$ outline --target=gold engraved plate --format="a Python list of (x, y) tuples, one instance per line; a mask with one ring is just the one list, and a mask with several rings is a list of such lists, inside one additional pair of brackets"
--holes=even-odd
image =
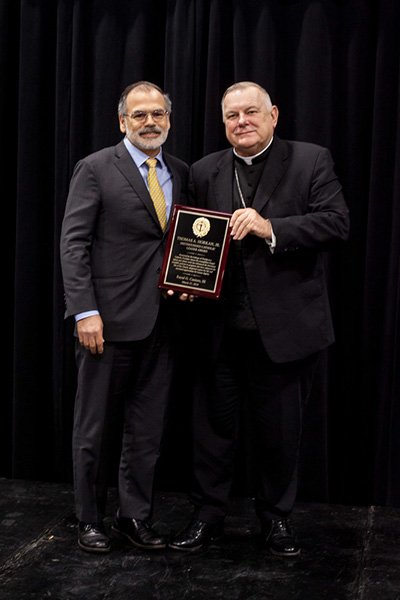
[(194, 234), (198, 237), (202, 237), (206, 236), (209, 232), (211, 227), (210, 222), (206, 217), (198, 217), (194, 222), (192, 228)]

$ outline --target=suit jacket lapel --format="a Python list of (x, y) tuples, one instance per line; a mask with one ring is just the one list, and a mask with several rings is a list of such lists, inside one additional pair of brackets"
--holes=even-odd
[(116, 158), (115, 163), (116, 166), (126, 178), (152, 216), (156, 223), (160, 226), (153, 202), (141, 175), (139, 171), (126, 148), (124, 143), (120, 142), (115, 149)]
[(211, 174), (212, 183), (217, 204), (219, 212), (232, 213), (233, 204), (233, 200), (232, 196), (233, 192), (232, 188), (233, 184), (233, 152), (231, 148), (225, 152), (217, 163), (215, 170)]
[(260, 213), (269, 201), (271, 196), (279, 183), (288, 165), (288, 148), (284, 141), (281, 140), (275, 136), (266, 165), (261, 176), (253, 202), (252, 207)]

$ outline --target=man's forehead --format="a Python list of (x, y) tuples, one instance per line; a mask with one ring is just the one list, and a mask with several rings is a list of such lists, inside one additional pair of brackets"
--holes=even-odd
[(135, 88), (127, 95), (127, 105), (131, 107), (140, 108), (141, 105), (148, 104), (154, 104), (158, 107), (164, 108), (165, 104), (163, 95), (157, 90), (154, 88)]
[(261, 92), (258, 88), (252, 87), (248, 87), (246, 88), (233, 90), (227, 94), (224, 100), (224, 108), (226, 111), (229, 107), (230, 110), (237, 108), (244, 108), (252, 106), (259, 106), (264, 103), (263, 96)]

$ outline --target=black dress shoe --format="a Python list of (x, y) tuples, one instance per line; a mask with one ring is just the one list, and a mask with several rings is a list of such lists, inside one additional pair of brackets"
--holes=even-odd
[(92, 553), (108, 553), (111, 549), (111, 543), (110, 538), (106, 535), (104, 526), (102, 522), (94, 523), (89, 523), (79, 522), (78, 529), (78, 544), (84, 551)]
[(120, 517), (117, 515), (112, 526), (112, 531), (114, 535), (128, 540), (135, 546), (144, 549), (161, 549), (167, 546), (166, 538), (156, 532), (146, 520), (137, 520), (130, 518)]
[(279, 520), (275, 520), (267, 521), (262, 524), (262, 532), (264, 535), (266, 544), (272, 554), (280, 556), (296, 556), (301, 553), (300, 547), (292, 530), (287, 520), (283, 519)]
[(223, 536), (223, 523), (221, 520), (218, 524), (213, 524), (201, 521), (194, 518), (184, 529), (173, 538), (169, 544), (169, 547), (173, 549), (189, 552), (207, 548), (211, 542), (220, 540)]

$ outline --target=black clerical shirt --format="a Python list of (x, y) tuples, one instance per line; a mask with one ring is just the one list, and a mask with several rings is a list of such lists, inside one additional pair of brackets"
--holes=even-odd
[[(226, 285), (227, 325), (232, 328), (251, 331), (257, 328), (247, 289), (247, 283), (242, 258), (243, 250), (254, 241), (247, 235), (242, 241), (232, 241), (227, 270)], [(253, 159), (251, 166), (234, 153), (233, 190), (233, 212), (239, 208), (251, 207), (259, 182), (269, 154), (270, 145), (264, 152)], [(238, 187), (235, 172), (236, 168), (241, 194)], [(242, 197), (245, 204), (243, 206)]]

